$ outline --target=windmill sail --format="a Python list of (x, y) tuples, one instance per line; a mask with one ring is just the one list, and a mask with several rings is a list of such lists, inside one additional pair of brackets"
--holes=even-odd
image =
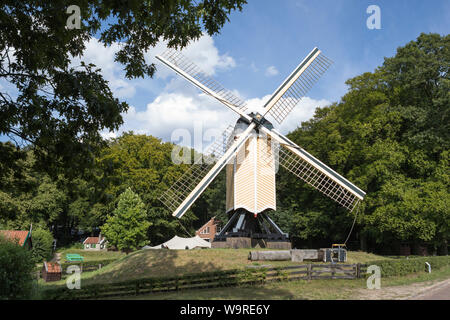
[(224, 167), (233, 156), (245, 143), (250, 136), (255, 125), (251, 123), (238, 139), (231, 144), (228, 143), (233, 127), (229, 127), (225, 132), (223, 142), (218, 141), (210, 148), (208, 157), (200, 159), (187, 170), (180, 179), (175, 182), (167, 191), (162, 194), (160, 198), (161, 202), (173, 212), (173, 216), (180, 218), (184, 214)]
[(332, 61), (323, 55), (318, 48), (314, 48), (310, 53), (297, 67), (275, 92), (265, 105), (265, 114), (268, 113), (273, 116), (278, 123), (281, 123), (291, 111), (301, 100), (320, 77), (329, 67), (332, 63)]
[(365, 192), (360, 189), (338, 173), (333, 170), (316, 158), (276, 131), (272, 130), (262, 129), (266, 132), (280, 143), (279, 145), (273, 144), (276, 164), (283, 167), (316, 189), (342, 206), (351, 211), (354, 209), (358, 202), (364, 198)]
[(230, 91), (226, 89), (219, 83), (203, 71), (196, 65), (178, 51), (169, 49), (161, 55), (155, 57), (177, 72), (199, 88), (204, 92), (214, 97), (227, 106), (235, 111), (242, 116), (247, 117), (245, 113), (247, 109), (246, 103), (243, 101)]

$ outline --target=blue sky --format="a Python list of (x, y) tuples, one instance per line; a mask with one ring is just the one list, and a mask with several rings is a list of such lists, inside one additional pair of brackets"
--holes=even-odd
[[(234, 12), (220, 34), (213, 37), (204, 36), (200, 41), (189, 46), (185, 54), (226, 87), (237, 94), (251, 106), (260, 106), (307, 54), (316, 46), (335, 62), (279, 128), (285, 134), (312, 116), (315, 108), (339, 100), (346, 91), (345, 80), (368, 71), (372, 71), (383, 63), (383, 59), (394, 55), (397, 48), (418, 37), (421, 32), (447, 34), (450, 30), (450, 0), (393, 0), (389, 1), (341, 0), (249, 0), (241, 12)], [(151, 134), (164, 140), (189, 144), (180, 137), (188, 133), (194, 141), (194, 127), (199, 133), (209, 129), (220, 131), (238, 118), (233, 112), (211, 98), (202, 94), (190, 84), (166, 67), (158, 64), (158, 71), (154, 78), (126, 80), (121, 66), (113, 61), (117, 45), (105, 48), (94, 39), (89, 44), (83, 60), (99, 65), (116, 96), (132, 105), (128, 113), (124, 115), (124, 124), (118, 133), (103, 132), (105, 137), (116, 136), (125, 131), (132, 130), (139, 133)], [(370, 15), (365, 11), (369, 5), (379, 5), (381, 12), (381, 30), (368, 30), (366, 22)], [(165, 46), (161, 43), (147, 54), (148, 61), (154, 61), (153, 54), (162, 52)], [(200, 148), (198, 141), (209, 140), (204, 137), (197, 138), (196, 147)]]
[[(422, 32), (448, 34), (450, 29), (450, 1), (431, 0), (427, 1), (398, 0), (384, 1), (342, 0), (329, 1), (285, 0), (281, 1), (265, 0), (250, 0), (241, 12), (235, 12), (230, 17), (230, 22), (225, 25), (220, 34), (213, 37), (213, 45), (217, 50), (219, 56), (231, 58), (234, 63), (223, 67), (216, 67), (213, 76), (228, 89), (237, 91), (244, 100), (252, 99), (255, 104), (262, 103), (262, 99), (273, 92), (284, 79), (315, 46), (335, 62), (308, 94), (305, 105), (299, 104), (279, 129), (285, 134), (312, 116), (315, 108), (340, 99), (347, 89), (345, 83), (347, 79), (368, 71), (372, 71), (383, 63), (384, 57), (394, 56), (397, 48), (416, 38)], [(127, 100), (143, 119), (145, 109), (149, 118), (158, 110), (165, 112), (178, 111), (179, 106), (172, 109), (170, 104), (153, 105), (153, 108), (147, 108), (148, 104), (159, 98), (163, 91), (193, 97), (191, 103), (197, 104), (197, 109), (190, 109), (189, 115), (185, 121), (177, 121), (175, 113), (173, 121), (157, 119), (148, 122), (148, 128), (142, 123), (143, 127), (133, 123), (133, 117), (125, 117), (125, 127), (155, 135), (169, 141), (169, 134), (173, 129), (186, 127), (192, 134), (195, 120), (202, 123), (203, 129), (211, 127), (222, 129), (226, 123), (232, 123), (236, 117), (233, 112), (209, 98), (200, 100), (195, 97), (200, 91), (187, 89), (192, 86), (166, 67), (158, 65), (159, 71), (169, 74), (165, 79), (156, 78), (145, 82), (143, 87), (137, 85), (135, 95)], [(366, 23), (370, 15), (366, 11), (369, 5), (379, 5), (381, 13), (381, 29), (368, 29)], [(164, 130), (156, 128), (159, 123), (164, 123)], [(196, 63), (201, 61), (191, 57)], [(217, 119), (212, 115), (217, 112)]]

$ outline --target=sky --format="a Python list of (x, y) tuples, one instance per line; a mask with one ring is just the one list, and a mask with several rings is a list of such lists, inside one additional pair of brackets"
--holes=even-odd
[[(246, 102), (250, 109), (259, 109), (282, 82), (313, 48), (317, 47), (334, 63), (289, 115), (280, 126), (272, 121), (276, 128), (283, 133), (288, 133), (313, 116), (315, 108), (325, 106), (338, 101), (346, 92), (345, 80), (366, 72), (372, 72), (383, 63), (384, 57), (395, 56), (396, 49), (417, 38), (422, 32), (448, 34), (450, 30), (450, 0), (392, 0), (388, 1), (342, 0), (248, 0), (242, 11), (233, 12), (228, 23), (222, 28), (219, 34), (212, 37), (205, 35), (198, 41), (191, 44), (182, 52), (207, 73)], [(123, 117), (125, 122), (117, 132), (102, 132), (103, 137), (118, 137), (122, 132), (132, 130), (136, 133), (150, 134), (163, 140), (193, 146), (197, 149), (203, 149), (210, 141), (211, 132), (220, 132), (228, 126), (234, 124), (238, 117), (236, 113), (203, 93), (167, 67), (158, 63), (154, 56), (166, 50), (163, 42), (147, 52), (146, 59), (150, 62), (157, 62), (157, 71), (153, 79), (149, 78), (128, 80), (124, 77), (123, 66), (114, 62), (114, 54), (118, 49), (118, 43), (106, 48), (93, 39), (88, 44), (83, 60), (95, 64), (100, 67), (115, 96), (129, 103), (130, 109)], [(381, 29), (369, 29), (366, 22), (374, 14), (366, 9), (371, 5), (377, 5), (380, 10)]]

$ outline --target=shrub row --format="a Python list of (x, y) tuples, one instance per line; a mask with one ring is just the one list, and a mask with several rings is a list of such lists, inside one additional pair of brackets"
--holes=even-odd
[(431, 266), (431, 270), (435, 269), (439, 269), (446, 266), (450, 266), (450, 256), (433, 256), (429, 257), (425, 257), (413, 258), (405, 259), (407, 258), (392, 260), (379, 260), (368, 263), (371, 265), (378, 265), (381, 269), (381, 277), (403, 276), (408, 274), (420, 272), (428, 270), (425, 262), (428, 262)]
[(62, 266), (63, 270), (66, 270), (68, 266), (75, 265), (81, 265), (84, 267), (98, 267), (99, 263), (100, 265), (101, 263), (102, 267), (107, 265), (117, 260), (118, 259), (107, 259), (103, 260), (95, 260), (80, 262), (82, 261), (65, 262), (61, 263), (61, 268)]

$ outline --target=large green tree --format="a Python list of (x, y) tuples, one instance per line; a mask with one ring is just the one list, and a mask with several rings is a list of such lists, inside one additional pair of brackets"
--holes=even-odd
[(130, 186), (141, 197), (147, 211), (147, 219), (152, 223), (152, 227), (148, 231), (148, 237), (151, 242), (156, 243), (167, 240), (176, 234), (186, 234), (185, 227), (192, 233), (191, 222), (196, 219), (191, 210), (186, 214), (182, 222), (172, 216), (159, 199), (162, 193), (176, 181), (187, 167), (185, 164), (179, 165), (174, 164), (171, 159), (173, 143), (164, 143), (159, 139), (152, 136), (134, 134), (130, 132), (110, 141), (107, 147), (103, 149), (96, 161), (99, 169), (97, 179), (98, 188), (103, 190), (99, 202), (99, 207), (110, 213), (117, 203), (116, 198)]
[[(361, 187), (367, 194), (357, 221), (355, 232), (361, 240), (368, 240), (375, 246), (389, 247), (393, 243), (419, 243), (446, 250), (450, 236), (450, 224), (449, 195), (450, 177), (448, 168), (450, 144), (449, 112), (450, 100), (450, 81), (448, 72), (450, 67), (450, 36), (441, 36), (437, 34), (421, 34), (417, 39), (398, 49), (394, 57), (386, 58), (383, 65), (375, 70), (348, 80), (349, 90), (339, 102), (327, 107), (317, 109), (314, 117), (289, 135), (291, 139)], [(336, 241), (345, 239), (355, 213), (349, 214), (308, 186), (282, 171), (279, 188), (281, 206), (292, 213), (291, 233), (302, 239), (315, 239), (326, 238)]]
[[(146, 63), (143, 54), (164, 39), (170, 47), (182, 48), (205, 33), (212, 35), (217, 34), (233, 10), (241, 10), (245, 0), (192, 1), (184, 0), (150, 1), (132, 0), (123, 1), (73, 0), (52, 1), (40, 0), (7, 0), (0, 3), (0, 79), (3, 83), (0, 90), (0, 134), (8, 136), (19, 145), (23, 143), (34, 146), (38, 165), (54, 176), (59, 169), (78, 175), (81, 169), (92, 165), (94, 153), (103, 142), (99, 132), (103, 129), (116, 130), (122, 123), (121, 113), (127, 111), (128, 105), (115, 98), (102, 74), (94, 65), (82, 63), (79, 68), (70, 67), (71, 57), (82, 57), (86, 42), (94, 36), (107, 46), (117, 42), (121, 44), (120, 50), (116, 53), (115, 60), (124, 66), (127, 78), (154, 76), (155, 65)], [(80, 10), (80, 28), (68, 28), (66, 22), (73, 22), (73, 11), (66, 12), (70, 5), (77, 5)], [(1, 146), (1, 151), (9, 151), (11, 155), (3, 156), (2, 160), (14, 159), (17, 155), (10, 148)]]
[(117, 206), (112, 215), (109, 216), (106, 223), (102, 226), (102, 230), (109, 244), (127, 253), (133, 250), (140, 248), (148, 243), (147, 236), (147, 230), (151, 225), (151, 223), (147, 221), (147, 213), (145, 209), (145, 205), (137, 194), (132, 191), (131, 188), (128, 188), (119, 196), (119, 200)]

